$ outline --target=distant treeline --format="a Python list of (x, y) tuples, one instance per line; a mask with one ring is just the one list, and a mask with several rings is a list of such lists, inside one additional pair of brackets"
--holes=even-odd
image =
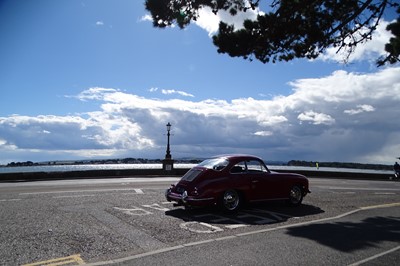
[(326, 162), (308, 161), (292, 160), (287, 163), (288, 166), (297, 166), (316, 167), (318, 163), (318, 167), (343, 168), (362, 169), (375, 170), (393, 170), (393, 165), (373, 164), (352, 163), (338, 162)]
[[(23, 162), (12, 162), (7, 164), (6, 166), (9, 167), (33, 166), (54, 165), (73, 165), (96, 164), (153, 164), (162, 163), (162, 159), (156, 159), (134, 158), (126, 158), (122, 159), (114, 159), (80, 160), (58, 161), (36, 162), (29, 161)], [(197, 164), (203, 160), (197, 159), (174, 159), (175, 163), (182, 163)]]

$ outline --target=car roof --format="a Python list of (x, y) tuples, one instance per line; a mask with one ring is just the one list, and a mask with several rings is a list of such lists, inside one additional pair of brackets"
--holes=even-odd
[(247, 154), (224, 154), (222, 155), (214, 156), (211, 158), (227, 158), (229, 160), (240, 160), (255, 159), (263, 161), (262, 159), (256, 156)]

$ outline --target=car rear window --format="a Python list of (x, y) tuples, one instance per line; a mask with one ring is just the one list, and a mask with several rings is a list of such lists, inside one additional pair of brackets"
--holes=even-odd
[(190, 182), (194, 180), (202, 171), (197, 169), (192, 169), (188, 171), (181, 179), (181, 180)]
[(202, 162), (197, 166), (200, 166), (209, 169), (219, 170), (219, 171), (225, 168), (229, 163), (229, 162), (227, 159), (223, 158), (214, 158), (212, 159), (208, 159)]

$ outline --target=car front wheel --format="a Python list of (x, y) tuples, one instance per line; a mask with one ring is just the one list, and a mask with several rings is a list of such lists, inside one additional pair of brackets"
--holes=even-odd
[(228, 190), (224, 192), (221, 201), (221, 207), (226, 211), (230, 212), (234, 212), (238, 210), (240, 206), (241, 202), (241, 199), (239, 193), (235, 190)]
[(289, 193), (289, 204), (293, 206), (297, 206), (301, 204), (303, 199), (303, 193), (302, 188), (296, 185), (292, 187)]

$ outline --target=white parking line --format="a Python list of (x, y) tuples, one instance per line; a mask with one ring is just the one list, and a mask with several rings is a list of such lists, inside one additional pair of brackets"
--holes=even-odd
[(67, 196), (55, 196), (52, 198), (73, 198), (88, 197), (92, 197), (96, 195), (69, 195)]
[(394, 248), (381, 253), (375, 255), (360, 261), (351, 264), (348, 266), (357, 266), (373, 260), (380, 257), (391, 253), (396, 251), (400, 249), (400, 246), (398, 246)]
[(137, 193), (135, 194), (144, 194), (143, 190), (141, 189), (99, 189), (97, 190), (85, 190), (67, 191), (58, 191), (40, 192), (35, 192), (23, 193), (19, 193), (19, 195), (34, 195), (51, 194), (55, 194), (72, 193), (76, 193), (95, 192), (104, 192), (123, 191), (133, 191)]
[(226, 225), (223, 227), (230, 229), (236, 229), (238, 228), (250, 226), (251, 225), (245, 224), (233, 224), (231, 225)]

